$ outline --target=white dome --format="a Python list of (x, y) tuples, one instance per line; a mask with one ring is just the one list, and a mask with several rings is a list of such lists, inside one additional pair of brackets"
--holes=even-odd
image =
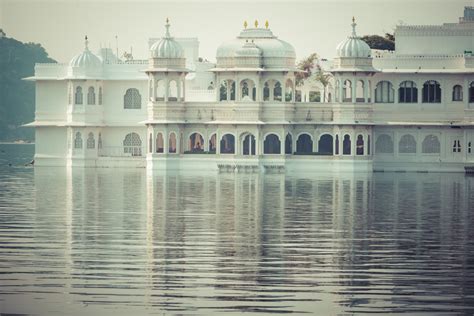
[(355, 30), (356, 24), (353, 18), (352, 28), (353, 28), (352, 34), (345, 40), (340, 43), (336, 48), (338, 57), (357, 57), (368, 58), (371, 54), (371, 50), (368, 44), (357, 36)]
[(85, 44), (85, 48), (83, 52), (79, 54), (72, 58), (69, 64), (72, 67), (78, 67), (95, 68), (100, 67), (102, 66), (102, 62), (101, 58), (91, 52), (88, 47), (88, 42), (87, 37), (86, 35)]
[(253, 41), (249, 42), (250, 41), (246, 40), (245, 44), (239, 49), (235, 52), (236, 57), (261, 57), (262, 53), (262, 51), (257, 47)]
[(164, 37), (160, 40), (152, 45), (150, 49), (152, 58), (184, 58), (184, 51), (180, 44), (173, 39), (170, 35), (169, 28), (170, 26), (168, 18), (165, 25), (166, 29), (166, 32)]
[[(216, 55), (217, 58), (232, 58), (236, 56), (239, 56), (244, 53), (250, 53), (250, 50), (244, 49), (245, 44), (252, 42), (259, 51), (263, 58), (274, 58), (295, 59), (296, 57), (295, 51), (292, 45), (286, 42), (281, 40), (274, 36), (270, 29), (266, 28), (259, 28), (250, 28), (242, 30), (239, 36), (235, 39), (220, 45), (217, 50)], [(251, 49), (255, 54), (256, 50)], [(265, 59), (263, 63), (265, 64)]]

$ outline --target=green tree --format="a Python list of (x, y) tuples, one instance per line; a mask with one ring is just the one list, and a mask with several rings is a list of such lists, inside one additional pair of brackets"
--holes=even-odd
[(34, 117), (35, 87), (33, 82), (25, 81), (21, 79), (34, 75), (34, 69), (35, 63), (56, 62), (50, 58), (43, 47), (39, 44), (33, 43), (23, 43), (12, 38), (2, 37), (0, 40), (0, 140), (13, 140), (17, 139), (34, 140), (34, 130), (31, 128), (20, 128), (20, 125), (33, 121)]
[(368, 44), (371, 49), (387, 50), (391, 51), (395, 50), (395, 40), (394, 35), (390, 34), (391, 33), (386, 33), (384, 37), (377, 35), (366, 35), (361, 38), (364, 41)]
[(302, 72), (298, 72), (296, 75), (296, 86), (301, 86), (303, 83), (303, 81), (311, 76), (313, 68), (315, 67), (315, 63), (318, 59), (318, 57), (317, 53), (312, 53), (312, 54), (297, 63), (297, 69), (302, 70)]

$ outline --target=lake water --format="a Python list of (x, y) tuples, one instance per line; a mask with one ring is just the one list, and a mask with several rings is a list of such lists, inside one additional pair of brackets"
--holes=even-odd
[(321, 315), (342, 315), (380, 313), (398, 313), (418, 315), (454, 315), (474, 313), (474, 178), (460, 174), (381, 173), (367, 174), (310, 174), (306, 175), (260, 174), (153, 174), (141, 169), (79, 169), (24, 167), (33, 155), (34, 145), (0, 145), (0, 313), (133, 315), (154, 314), (205, 315), (269, 313), (311, 313)]

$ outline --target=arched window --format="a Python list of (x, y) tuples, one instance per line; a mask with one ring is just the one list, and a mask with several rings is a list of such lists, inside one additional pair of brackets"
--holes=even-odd
[(375, 94), (375, 102), (378, 103), (393, 103), (394, 101), (394, 90), (391, 82), (387, 81), (381, 81), (376, 85)]
[(469, 103), (474, 103), (474, 81), (470, 83), (469, 90)]
[(103, 99), (102, 87), (99, 87), (98, 98), (98, 104), (101, 105), (102, 105)]
[(296, 144), (297, 148), (296, 149), (297, 153), (301, 153), (305, 154), (312, 153), (313, 151), (313, 142), (310, 135), (306, 134), (300, 134), (298, 138)]
[(356, 102), (365, 102), (364, 84), (363, 80), (359, 80), (357, 81), (356, 92)]
[(153, 147), (152, 149), (153, 140), (153, 136), (151, 132), (149, 135), (149, 153), (153, 153)]
[(141, 107), (141, 96), (138, 89), (134, 88), (131, 88), (127, 89), (125, 94), (124, 97), (124, 109), (140, 109)]
[(328, 134), (325, 134), (321, 136), (318, 143), (318, 151), (320, 154), (331, 155), (333, 154), (333, 136)]
[(198, 133), (194, 133), (189, 136), (189, 145), (188, 150), (191, 152), (203, 152), (204, 150), (204, 139), (202, 135)]
[(79, 105), (83, 104), (83, 98), (82, 87), (78, 86), (77, 88), (76, 86), (75, 99), (75, 104)]
[(345, 102), (352, 102), (352, 84), (350, 80), (345, 80), (344, 83), (343, 88), (343, 92), (342, 101)]
[(440, 153), (440, 143), (438, 137), (434, 135), (429, 135), (425, 137), (422, 143), (422, 153), (430, 153), (428, 154), (436, 153)]
[(155, 100), (158, 101), (164, 101), (165, 97), (165, 84), (164, 80), (159, 80), (155, 83), (156, 85), (156, 93)]
[(455, 101), (462, 101), (463, 99), (463, 95), (462, 86), (460, 85), (456, 85), (453, 87), (452, 100)]
[(277, 81), (274, 86), (273, 93), (274, 91), (274, 95), (273, 97), (274, 101), (282, 101), (282, 90), (281, 83)]
[(345, 133), (343, 140), (343, 155), (351, 155), (351, 142), (350, 135), (346, 134)]
[(413, 81), (405, 81), (400, 84), (399, 91), (399, 103), (417, 103), (418, 101), (418, 91), (416, 85)]
[(427, 103), (440, 103), (441, 101), (441, 90), (440, 85), (437, 81), (431, 80), (424, 83), (422, 91), (422, 102)]
[(357, 136), (356, 145), (356, 155), (364, 155), (364, 140), (363, 135), (359, 135)]
[(376, 153), (385, 154), (393, 154), (394, 150), (394, 144), (391, 136), (386, 134), (382, 134), (377, 137), (377, 139), (375, 143), (375, 151)]
[(163, 134), (161, 133), (157, 133), (156, 138), (156, 153), (164, 153), (164, 141)]
[(265, 82), (263, 90), (263, 101), (269, 101), (270, 97), (270, 91), (268, 82)]
[(82, 136), (80, 132), (76, 132), (74, 142), (74, 148), (77, 149), (82, 149), (83, 145)]
[(87, 149), (94, 149), (95, 147), (95, 140), (94, 135), (91, 131), (88, 135), (87, 142)]
[(293, 100), (293, 81), (289, 79), (286, 81), (285, 88), (286, 86), (285, 97), (285, 101), (288, 102), (292, 102)]
[(242, 98), (248, 97), (249, 95), (249, 89), (248, 84), (245, 80), (242, 84), (242, 88), (241, 93)]
[(94, 87), (89, 87), (88, 89), (87, 100), (87, 104), (90, 105), (95, 105), (95, 91)]
[(222, 136), (220, 143), (220, 153), (223, 154), (235, 154), (235, 137), (231, 134), (226, 134)]
[(176, 133), (172, 132), (169, 135), (169, 143), (168, 145), (169, 149), (169, 153), (176, 153), (177, 149)]
[(243, 155), (255, 155), (256, 141), (255, 136), (251, 134), (246, 134), (243, 141), (243, 145), (242, 152)]
[(289, 132), (286, 136), (285, 141), (285, 154), (292, 154), (292, 136)]
[(177, 101), (178, 99), (178, 94), (177, 83), (175, 80), (171, 80), (169, 83), (168, 97), (168, 101)]
[(228, 95), (227, 91), (228, 85), (227, 80), (225, 80), (221, 83), (219, 91), (220, 95), (220, 101), (227, 101)]
[(212, 153), (216, 153), (216, 147), (217, 143), (216, 138), (216, 134), (212, 134), (211, 138), (209, 140), (209, 152)]
[(413, 135), (408, 134), (401, 136), (399, 143), (399, 153), (407, 154), (408, 153), (413, 154), (411, 153), (416, 153), (416, 141)]
[(142, 154), (142, 148), (141, 150), (142, 143), (140, 137), (137, 133), (132, 132), (126, 135), (123, 141), (124, 154), (125, 154), (133, 156), (141, 156)]
[(281, 146), (279, 138), (276, 134), (270, 134), (265, 137), (264, 144), (264, 154), (280, 154), (281, 152)]

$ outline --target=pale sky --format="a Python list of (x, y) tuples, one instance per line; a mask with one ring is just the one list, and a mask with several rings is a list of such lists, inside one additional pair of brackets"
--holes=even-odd
[(254, 20), (258, 19), (261, 26), (268, 20), (273, 33), (281, 39), (290, 43), (295, 47), (298, 60), (316, 51), (323, 58), (334, 58), (336, 45), (350, 34), (350, 25), (352, 16), (356, 16), (358, 35), (381, 34), (393, 31), (394, 27), (402, 21), (407, 24), (440, 24), (448, 22), (457, 22), (459, 17), (463, 15), (464, 6), (474, 5), (474, 1), (456, 0), (324, 0), (303, 1), (299, 0), (251, 0), (238, 1), (232, 0), (206, 1), (191, 0), (155, 1), (69, 0), (0, 0), (0, 28), (4, 29), (8, 37), (12, 37), (24, 42), (36, 42), (43, 45), (51, 57), (61, 62), (67, 62), (76, 54), (82, 51), (84, 34), (89, 36), (91, 50), (96, 51), (102, 43), (115, 49), (115, 36), (118, 36), (119, 52), (128, 51), (132, 45), (135, 59), (146, 59), (149, 55), (147, 43), (149, 37), (161, 37), (164, 33), (164, 22), (167, 16), (171, 21), (171, 34), (176, 37), (198, 37), (200, 44), (200, 56), (214, 61), (216, 49), (222, 42), (235, 38), (243, 27), (244, 19), (252, 26)]

